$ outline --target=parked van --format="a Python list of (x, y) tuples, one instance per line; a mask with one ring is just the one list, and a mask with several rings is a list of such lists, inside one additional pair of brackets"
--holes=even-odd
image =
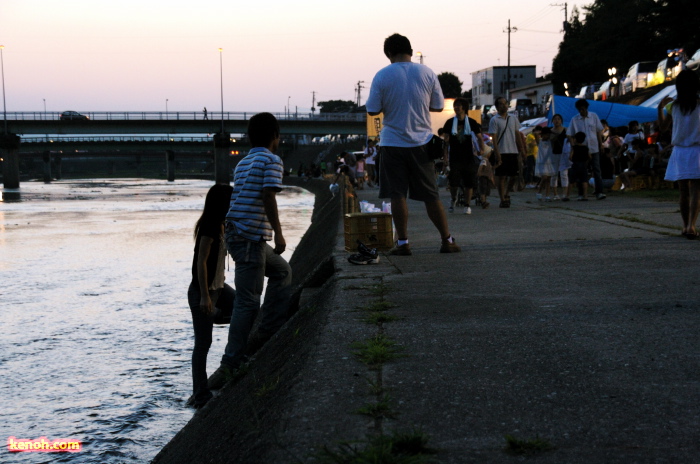
[(575, 98), (582, 99), (592, 100), (596, 91), (599, 87), (601, 83), (594, 83), (592, 84), (583, 86), (575, 97)]
[(509, 113), (516, 112), (520, 118), (529, 118), (533, 116), (536, 112), (531, 99), (511, 99), (509, 106)]
[(606, 100), (612, 96), (612, 92), (614, 85), (610, 80), (603, 83), (600, 87), (594, 94), (594, 100)]
[(680, 72), (681, 68), (681, 63), (668, 56), (658, 63), (657, 68), (649, 84), (651, 86), (663, 84), (664, 82), (673, 80)]
[(652, 80), (657, 68), (658, 63), (656, 62), (646, 61), (648, 62), (642, 62), (636, 63), (630, 67), (627, 74), (622, 83), (622, 92), (623, 94), (636, 91), (638, 89), (647, 88)]

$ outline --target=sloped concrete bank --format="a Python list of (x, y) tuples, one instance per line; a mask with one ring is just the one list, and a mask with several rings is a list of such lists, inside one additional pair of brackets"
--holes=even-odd
[[(256, 352), (246, 375), (230, 383), (202, 409), (196, 412), (190, 421), (154, 458), (153, 463), (264, 462), (263, 456), (276, 444), (275, 432), (290, 391), (297, 380), (302, 365), (307, 362), (314, 349), (315, 339), (325, 323), (329, 309), (328, 299), (332, 292), (333, 282), (328, 280), (334, 273), (333, 257), (342, 211), (341, 199), (331, 195), (327, 182), (322, 180), (305, 180), (291, 177), (285, 179), (285, 185), (300, 186), (316, 195), (311, 224), (290, 260), (294, 275), (293, 283), (295, 290), (292, 305), (293, 316), (264, 346), (255, 348)], [(250, 342), (255, 344), (254, 332)]]

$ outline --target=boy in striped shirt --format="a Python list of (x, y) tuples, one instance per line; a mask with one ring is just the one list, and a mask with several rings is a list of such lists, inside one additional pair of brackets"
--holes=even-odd
[[(258, 113), (249, 120), (248, 133), (252, 148), (249, 153), (237, 166), (234, 172), (234, 185), (230, 209), (226, 217), (226, 240), (228, 251), (235, 262), (235, 277), (236, 297), (230, 325), (227, 345), (219, 368), (209, 380), (210, 389), (221, 388), (240, 366), (246, 354), (249, 334), (258, 311), (262, 309), (262, 320), (258, 330), (259, 343), (265, 343), (286, 321), (290, 299), (292, 275), (290, 265), (280, 256), (286, 246), (279, 219), (275, 194), (281, 190), (284, 167), (281, 158), (273, 153), (278, 149), (280, 138), (279, 123), (271, 113)], [(269, 278), (262, 307), (260, 303), (265, 275)], [(269, 245), (268, 241), (273, 241), (274, 248)]]

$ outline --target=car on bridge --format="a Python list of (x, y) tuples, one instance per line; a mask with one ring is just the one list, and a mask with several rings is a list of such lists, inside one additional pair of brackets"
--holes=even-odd
[(79, 113), (75, 111), (66, 111), (62, 113), (61, 114), (59, 119), (62, 120), (89, 120), (89, 117), (85, 115)]

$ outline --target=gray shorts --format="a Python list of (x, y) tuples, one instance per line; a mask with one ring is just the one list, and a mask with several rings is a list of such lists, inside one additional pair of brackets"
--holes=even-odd
[(424, 146), (417, 147), (380, 147), (379, 184), (380, 182), (379, 198), (390, 198), (394, 196), (399, 196), (422, 202), (440, 199), (436, 182), (435, 163), (428, 156)]

